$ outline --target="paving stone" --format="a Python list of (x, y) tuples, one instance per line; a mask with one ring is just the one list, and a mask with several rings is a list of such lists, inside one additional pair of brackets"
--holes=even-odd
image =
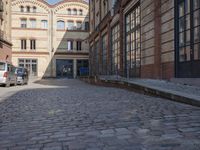
[[(0, 103), (0, 150), (8, 149), (13, 150), (63, 150), (124, 150), (177, 150), (181, 149), (194, 150), (200, 150), (200, 108), (173, 102), (120, 89), (94, 86), (82, 82), (77, 80), (71, 80), (63, 79), (61, 80), (42, 80), (37, 83), (30, 83), (30, 85), (17, 87), (16, 89), (11, 87), (14, 95), (10, 95)], [(0, 97), (11, 89), (0, 87)]]

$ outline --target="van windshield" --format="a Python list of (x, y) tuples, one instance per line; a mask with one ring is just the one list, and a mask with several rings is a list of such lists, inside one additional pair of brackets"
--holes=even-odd
[(0, 70), (5, 70), (5, 63), (0, 62)]
[(19, 74), (23, 73), (23, 69), (22, 68), (18, 68), (17, 70), (17, 74)]

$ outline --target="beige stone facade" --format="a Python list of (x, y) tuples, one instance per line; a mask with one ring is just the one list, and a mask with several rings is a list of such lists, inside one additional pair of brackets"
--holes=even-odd
[(11, 51), (11, 45), (12, 47), (11, 40), (11, 0), (1, 0), (0, 3), (0, 61), (6, 61), (11, 62), (11, 56), (12, 58)]
[(45, 77), (76, 77), (79, 75), (79, 71), (82, 61), (88, 61), (88, 56), (89, 48), (87, 39), (89, 34), (88, 27), (89, 29), (88, 21), (89, 23), (88, 10), (88, 3), (80, 0), (73, 1), (69, 0), (65, 0), (58, 3), (54, 5), (50, 5), (44, 1), (40, 0), (12, 0), (12, 21), (13, 19), (12, 28), (13, 56), (13, 63), (18, 66), (22, 66), (28, 68), (32, 76)]

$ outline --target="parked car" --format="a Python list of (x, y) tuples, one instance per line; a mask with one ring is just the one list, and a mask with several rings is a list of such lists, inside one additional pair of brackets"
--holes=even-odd
[(22, 67), (18, 67), (16, 70), (17, 78), (17, 84), (21, 85), (28, 84), (29, 77), (28, 72), (28, 70), (27, 69)]
[(3, 86), (8, 87), (12, 84), (13, 85), (17, 85), (17, 77), (15, 72), (16, 70), (16, 66), (15, 68), (12, 64), (5, 62), (0, 62), (0, 85), (5, 85)]

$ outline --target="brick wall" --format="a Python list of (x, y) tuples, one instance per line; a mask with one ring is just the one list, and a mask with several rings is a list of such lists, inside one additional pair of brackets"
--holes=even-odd
[[(11, 58), (12, 54), (10, 53), (12, 53), (11, 48), (11, 46), (5, 43), (1, 43), (0, 50), (0, 61), (8, 61), (11, 62)], [(7, 60), (6, 59), (7, 57)]]

